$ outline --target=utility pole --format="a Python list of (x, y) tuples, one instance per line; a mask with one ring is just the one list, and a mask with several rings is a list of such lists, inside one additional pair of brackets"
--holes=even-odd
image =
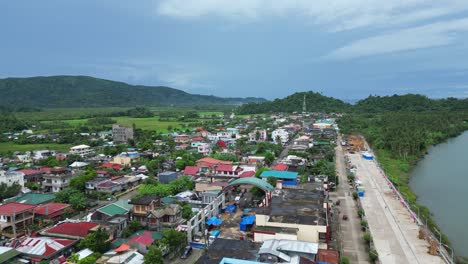
[(304, 92), (303, 103), (303, 113), (306, 113), (306, 95)]

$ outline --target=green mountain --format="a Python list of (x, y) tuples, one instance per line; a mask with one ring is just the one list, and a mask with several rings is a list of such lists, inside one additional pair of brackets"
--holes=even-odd
[(413, 112), (436, 111), (442, 110), (457, 111), (464, 111), (468, 110), (468, 98), (464, 99), (451, 98), (441, 99), (431, 99), (426, 96), (417, 94), (408, 94), (404, 95), (382, 96), (370, 96), (365, 99), (358, 101), (353, 107), (356, 112), (368, 112), (409, 111)]
[(259, 103), (249, 103), (241, 106), (236, 110), (240, 114), (252, 114), (272, 112), (302, 112), (304, 99), (305, 97), (306, 107), (306, 111), (311, 112), (346, 112), (351, 109), (351, 105), (334, 98), (325, 96), (319, 93), (308, 91), (310, 92), (303, 92), (295, 93), (283, 99), (277, 99), (270, 101)]
[(35, 107), (50, 108), (73, 107), (96, 107), (119, 106), (154, 106), (177, 105), (238, 105), (251, 102), (262, 102), (267, 100), (260, 98), (223, 98), (214, 96), (191, 94), (183, 91), (168, 87), (161, 86), (151, 87), (153, 86), (131, 85), (125, 83), (101, 79), (85, 76), (53, 76), (49, 77), (13, 78), (0, 79), (0, 105), (13, 108), (22, 107)]
[(388, 96), (370, 96), (367, 98), (359, 101), (354, 105), (349, 104), (334, 98), (324, 96), (318, 93), (310, 92), (301, 92), (289, 96), (283, 99), (277, 99), (270, 101), (259, 103), (250, 103), (242, 105), (238, 109), (238, 113), (243, 114), (252, 114), (278, 112), (302, 112), (304, 97), (306, 98), (306, 110), (309, 112), (346, 112), (369, 113), (394, 112), (404, 111), (415, 112), (440, 111), (468, 111), (468, 98), (462, 99), (453, 98), (437, 99), (431, 99), (426, 96), (417, 94), (396, 95)]

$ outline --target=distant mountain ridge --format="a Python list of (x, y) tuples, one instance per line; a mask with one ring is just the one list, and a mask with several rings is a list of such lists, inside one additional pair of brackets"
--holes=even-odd
[(50, 108), (73, 107), (97, 107), (120, 106), (156, 106), (179, 105), (239, 105), (252, 102), (263, 102), (267, 99), (250, 97), (244, 98), (225, 98), (209, 95), (190, 94), (181, 90), (163, 86), (154, 86), (132, 85), (125, 83), (85, 76), (51, 76), (49, 77), (10, 78), (0, 79), (0, 105), (7, 107), (31, 107)]
[(299, 92), (281, 99), (259, 103), (249, 103), (241, 106), (237, 109), (238, 113), (245, 114), (253, 114), (277, 112), (303, 112), (304, 97), (306, 104), (306, 111), (311, 112), (343, 112), (366, 113), (396, 112), (401, 111), (421, 112), (428, 111), (468, 111), (468, 98), (462, 99), (453, 98), (437, 99), (431, 99), (426, 96), (417, 94), (412, 94), (385, 96), (370, 96), (364, 99), (358, 101), (353, 105), (334, 98), (325, 96), (319, 93), (313, 92)]

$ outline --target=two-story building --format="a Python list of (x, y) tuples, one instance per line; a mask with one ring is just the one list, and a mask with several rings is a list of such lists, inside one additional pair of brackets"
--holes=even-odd
[(85, 157), (90, 155), (94, 153), (94, 151), (90, 146), (86, 145), (76, 145), (78, 146), (71, 147), (70, 150), (70, 154), (81, 155), (79, 156)]
[(18, 203), (18, 202), (5, 203), (7, 204), (0, 205), (0, 233), (4, 236), (12, 238), (15, 238), (24, 233), (27, 228), (33, 223), (34, 219), (34, 211), (35, 205)]
[(138, 197), (133, 199), (128, 203), (133, 205), (130, 215), (131, 219), (139, 222), (149, 230), (154, 230), (158, 231), (166, 227), (168, 228), (175, 227), (185, 221), (182, 217), (182, 209), (180, 205), (176, 204), (162, 205), (159, 197), (155, 195), (144, 195), (146, 196)]
[(4, 183), (5, 184), (8, 186), (12, 186), (15, 183), (20, 184), (18, 185), (24, 186), (24, 178), (25, 174), (19, 171), (8, 171), (0, 170), (0, 184)]

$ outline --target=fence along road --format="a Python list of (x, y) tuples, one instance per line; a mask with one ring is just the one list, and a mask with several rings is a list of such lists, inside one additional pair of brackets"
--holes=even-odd
[(379, 256), (380, 262), (384, 264), (391, 263), (410, 263), (431, 264), (446, 263), (443, 259), (438, 256), (432, 256), (427, 253), (428, 243), (424, 240), (418, 239), (419, 228), (401, 202), (389, 187), (376, 162), (363, 159), (359, 153), (354, 154), (349, 154), (349, 158), (352, 164), (356, 166), (356, 175), (363, 184), (365, 191), (364, 197), (360, 198), (374, 243)]

